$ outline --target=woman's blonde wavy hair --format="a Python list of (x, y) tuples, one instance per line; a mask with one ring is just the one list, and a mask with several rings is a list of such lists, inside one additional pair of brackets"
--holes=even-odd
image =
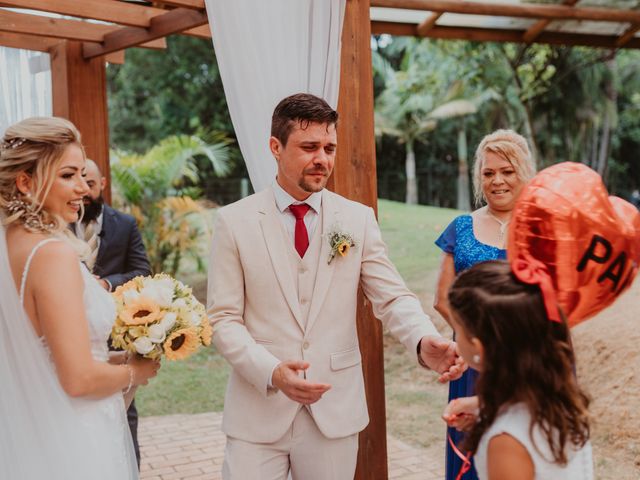
[(473, 172), (474, 200), (477, 206), (482, 205), (484, 198), (481, 186), (481, 172), (487, 151), (495, 153), (509, 162), (514, 167), (517, 177), (525, 183), (532, 179), (536, 172), (535, 160), (532, 156), (526, 139), (521, 135), (510, 129), (499, 129), (485, 136), (477, 147), (474, 163)]
[[(40, 216), (43, 223), (52, 226), (48, 231), (54, 235), (62, 234), (71, 239), (74, 246), (79, 253), (84, 250), (70, 233), (66, 223), (60, 218), (43, 208), (44, 201), (47, 197), (55, 180), (57, 169), (67, 148), (72, 145), (79, 146), (85, 156), (79, 131), (70, 121), (59, 117), (31, 117), (8, 127), (0, 143), (0, 209), (3, 219), (3, 224), (7, 226), (22, 220), (20, 214), (11, 215), (7, 207), (10, 202), (17, 198), (30, 205)], [(29, 175), (32, 181), (32, 191), (30, 196), (21, 195), (16, 182), (21, 172)]]

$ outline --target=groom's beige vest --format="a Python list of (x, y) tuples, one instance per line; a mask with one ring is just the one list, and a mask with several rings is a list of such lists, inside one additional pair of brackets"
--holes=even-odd
[[(356, 325), (357, 293), (361, 284), (376, 316), (413, 353), (422, 335), (437, 333), (414, 295), (409, 292), (388, 258), (373, 211), (369, 208), (325, 190), (322, 194), (322, 210), (305, 256), (301, 260), (284, 228), (271, 188), (218, 210), (209, 269), (208, 312), (214, 331), (213, 342), (232, 367), (225, 399), (223, 429), (228, 436), (258, 443), (277, 441), (290, 426), (300, 406), (278, 391), (268, 387), (273, 368), (283, 360), (303, 360), (310, 364), (305, 376), (311, 381), (331, 384), (332, 388), (317, 402), (310, 406), (310, 411), (321, 432), (329, 438), (344, 437), (359, 432), (368, 424), (368, 418)], [(352, 235), (356, 244), (345, 257), (337, 256), (328, 264), (330, 249), (328, 234), (333, 228)]]
[(283, 227), (283, 242), (288, 242), (289, 246), (289, 266), (295, 279), (298, 303), (299, 303), (303, 324), (306, 328), (311, 304), (311, 300), (314, 290), (320, 257), (322, 231), (322, 209), (316, 223), (316, 227), (314, 232), (309, 240), (309, 246), (302, 259), (294, 247), (293, 241)]

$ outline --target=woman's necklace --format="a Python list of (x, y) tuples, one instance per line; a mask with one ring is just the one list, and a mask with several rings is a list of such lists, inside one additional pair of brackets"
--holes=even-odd
[(499, 244), (503, 249), (505, 245), (506, 230), (509, 224), (511, 219), (504, 221), (500, 219), (490, 212), (490, 211), (487, 207), (486, 213), (492, 218), (500, 225), (499, 232)]

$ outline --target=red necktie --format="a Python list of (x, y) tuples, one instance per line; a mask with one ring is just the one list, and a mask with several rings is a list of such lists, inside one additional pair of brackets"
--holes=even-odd
[(304, 221), (305, 216), (310, 207), (308, 204), (301, 204), (295, 205), (293, 204), (288, 207), (296, 219), (295, 228), (295, 241), (294, 239), (295, 248), (302, 259), (309, 245), (308, 233)]

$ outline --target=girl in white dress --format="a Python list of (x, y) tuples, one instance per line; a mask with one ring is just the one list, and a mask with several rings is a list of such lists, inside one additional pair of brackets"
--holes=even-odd
[(0, 142), (0, 275), (0, 376), (3, 392), (0, 396), (0, 479), (123, 480), (139, 478), (125, 413), (123, 392), (143, 384), (156, 374), (159, 363), (133, 356), (127, 363), (109, 364), (107, 341), (116, 314), (110, 294), (103, 289), (79, 259), (87, 246), (68, 233), (68, 224), (78, 221), (88, 187), (83, 177), (85, 156), (77, 129), (65, 119), (48, 117), (27, 119), (8, 128)]
[[(447, 408), (444, 418), (450, 425), (468, 429), (465, 444), (461, 446), (462, 452), (473, 452), (479, 479), (486, 480), (591, 480), (593, 476), (592, 454), (589, 439), (588, 399), (577, 383), (574, 370), (575, 360), (568, 327), (560, 313), (557, 321), (549, 320), (558, 314), (557, 307), (546, 288), (519, 282), (506, 261), (492, 261), (479, 264), (460, 274), (450, 289), (448, 297), (459, 349), (466, 362), (480, 372), (477, 387), (477, 397), (456, 399)], [(545, 305), (552, 305), (556, 313), (548, 314)]]

